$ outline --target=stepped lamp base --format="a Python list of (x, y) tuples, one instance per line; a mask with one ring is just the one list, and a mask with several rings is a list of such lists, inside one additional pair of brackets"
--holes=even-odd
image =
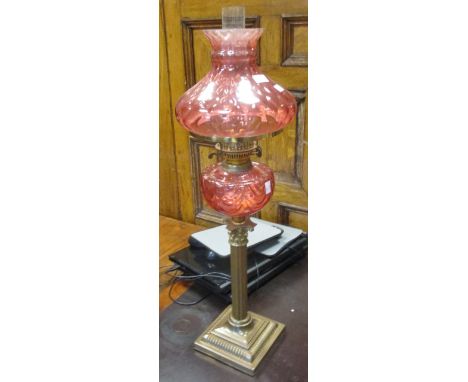
[(229, 320), (231, 313), (231, 305), (225, 309), (195, 342), (194, 345), (195, 349), (249, 375), (254, 375), (257, 368), (262, 360), (280, 335), (285, 326), (281, 323), (251, 312), (248, 313), (252, 319), (251, 323), (246, 326), (237, 328), (230, 324)]

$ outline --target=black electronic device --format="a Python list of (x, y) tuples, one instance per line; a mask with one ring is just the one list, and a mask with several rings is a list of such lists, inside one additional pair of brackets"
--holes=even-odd
[[(248, 255), (247, 275), (248, 277), (248, 292), (250, 293), (266, 283), (266, 282), (303, 257), (307, 252), (307, 234), (303, 233), (274, 256), (266, 256), (252, 250)], [(172, 261), (179, 266), (185, 275), (192, 276), (203, 275), (212, 272), (220, 273), (230, 277), (230, 258), (218, 255), (206, 248), (192, 246), (181, 250), (169, 256)], [(223, 297), (226, 301), (230, 301), (230, 294), (231, 284), (230, 280), (205, 276), (194, 279), (196, 283)]]

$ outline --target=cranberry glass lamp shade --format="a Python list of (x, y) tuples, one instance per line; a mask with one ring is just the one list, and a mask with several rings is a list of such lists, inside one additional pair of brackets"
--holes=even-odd
[(183, 94), (176, 106), (176, 115), (178, 120), (187, 130), (193, 134), (215, 139), (258, 137), (281, 130), (291, 121), (296, 112), (296, 102), (292, 94), (260, 72), (256, 64), (256, 49), (258, 40), (262, 33), (263, 29), (219, 29), (204, 31), (212, 46), (212, 69), (204, 78)]

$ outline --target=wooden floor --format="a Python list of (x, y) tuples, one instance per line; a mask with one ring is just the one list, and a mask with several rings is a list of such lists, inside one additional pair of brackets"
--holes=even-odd
[[(171, 276), (165, 273), (173, 263), (169, 260), (168, 256), (176, 251), (188, 246), (187, 240), (192, 233), (206, 229), (206, 227), (199, 226), (179, 221), (168, 217), (160, 216), (159, 221), (160, 225), (159, 232), (159, 308), (160, 312), (172, 303), (169, 297), (168, 293), (172, 277), (175, 273), (171, 271)], [(188, 283), (176, 282), (173, 288), (172, 297), (176, 298), (185, 292), (190, 284)]]

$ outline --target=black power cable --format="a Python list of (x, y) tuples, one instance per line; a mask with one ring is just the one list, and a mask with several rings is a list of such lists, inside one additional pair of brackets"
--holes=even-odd
[[(193, 281), (200, 278), (207, 277), (224, 279), (229, 281), (230, 277), (228, 275), (218, 272), (210, 272), (205, 274), (193, 275), (174, 275), (171, 281), (168, 293), (170, 300), (179, 305), (186, 306), (196, 305), (213, 293), (210, 292), (198, 300), (189, 302), (176, 299), (172, 296), (172, 292), (176, 281), (182, 281), (186, 280), (189, 281)], [(167, 273), (173, 270), (171, 270), (164, 272)]]

